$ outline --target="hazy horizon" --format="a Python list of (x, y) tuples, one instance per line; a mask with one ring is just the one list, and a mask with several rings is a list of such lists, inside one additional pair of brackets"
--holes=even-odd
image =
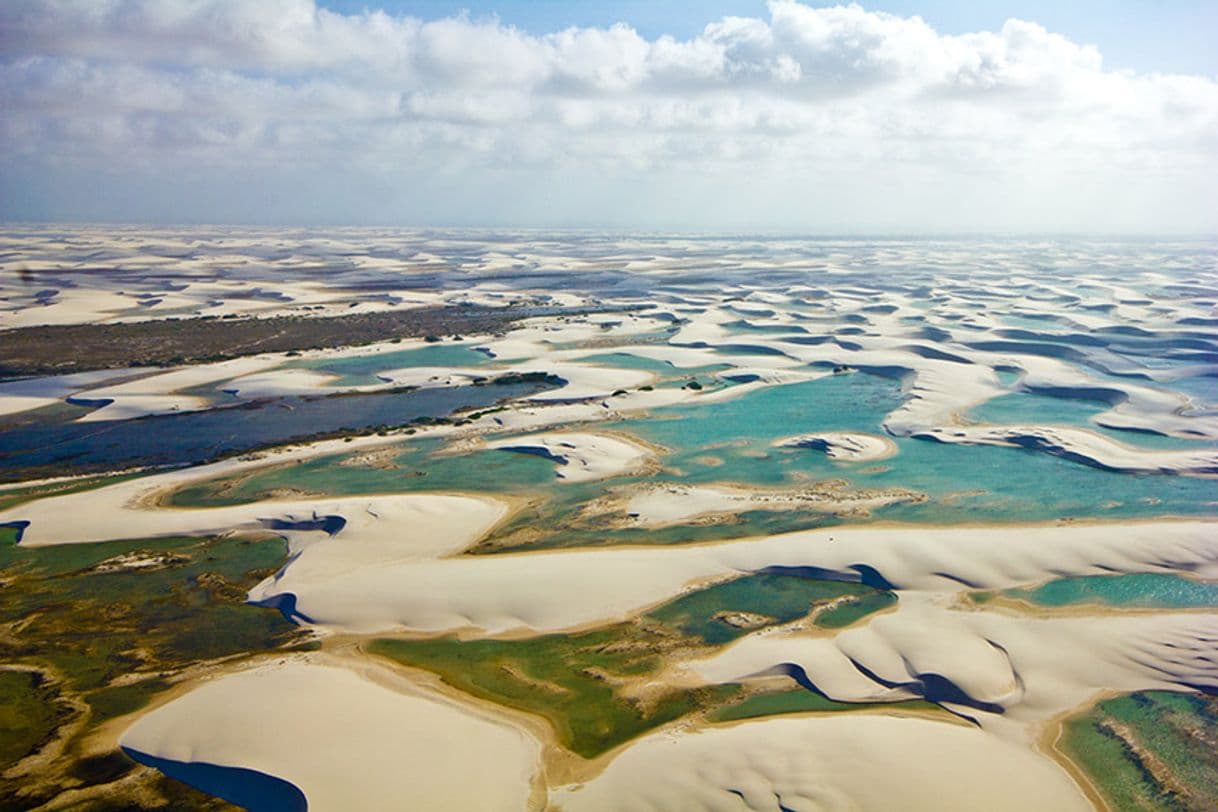
[(322, 235), (328, 230), (467, 234), (479, 238), (516, 234), (624, 237), (644, 239), (678, 238), (696, 240), (787, 240), (885, 242), (955, 242), (1023, 242), (1046, 241), (1052, 242), (1167, 243), (1218, 243), (1218, 232), (1089, 232), (1011, 231), (903, 232), (895, 231), (822, 232), (791, 230), (669, 229), (643, 226), (635, 227), (491, 224), (332, 222), (262, 222), (91, 220), (38, 220), (0, 219), (0, 229), (47, 228), (86, 229), (96, 227), (175, 232), (197, 229), (229, 229), (259, 231), (278, 231), (307, 230)]

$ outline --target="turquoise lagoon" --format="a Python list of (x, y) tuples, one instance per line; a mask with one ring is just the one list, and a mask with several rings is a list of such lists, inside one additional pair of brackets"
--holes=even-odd
[[(987, 523), (1212, 515), (1218, 502), (1218, 485), (1211, 479), (1173, 476), (1116, 474), (1025, 449), (954, 445), (897, 437), (898, 455), (875, 463), (840, 463), (812, 450), (774, 447), (775, 441), (797, 434), (829, 430), (883, 433), (882, 419), (902, 402), (900, 382), (866, 373), (852, 373), (784, 386), (766, 387), (723, 402), (659, 408), (642, 417), (591, 425), (592, 429), (624, 432), (669, 449), (660, 459), (663, 469), (652, 477), (623, 476), (600, 482), (568, 485), (555, 478), (554, 464), (540, 457), (490, 450), (457, 455), (443, 453), (445, 442), (434, 438), (409, 441), (388, 469), (342, 464), (345, 454), (306, 461), (253, 476), (219, 498), (207, 484), (182, 491), (174, 501), (185, 506), (249, 501), (274, 488), (291, 488), (334, 495), (456, 490), (534, 497), (534, 504), (513, 523), (540, 523), (563, 531), (537, 544), (545, 546), (614, 542), (669, 543), (764, 534), (838, 523), (833, 517), (805, 512), (746, 513), (734, 524), (644, 530), (614, 527), (603, 519), (571, 522), (578, 506), (610, 490), (659, 480), (690, 485), (727, 482), (766, 488), (789, 488), (829, 480), (845, 480), (850, 487), (876, 489), (906, 488), (927, 495), (925, 503), (892, 505), (875, 511), (870, 520), (935, 524)], [(1025, 423), (1051, 417), (1055, 424), (1084, 426), (1100, 404), (1019, 393), (997, 399), (982, 416), (1015, 420), (1026, 407)], [(713, 387), (712, 378), (669, 368), (670, 386), (693, 378)], [(1117, 431), (1132, 445), (1151, 436)]]
[(436, 344), (423, 347), (357, 356), (300, 360), (287, 366), (332, 373), (342, 377), (333, 383), (334, 386), (360, 386), (384, 383), (376, 374), (400, 368), (433, 366), (466, 367), (482, 365), (493, 361), (486, 353), (479, 352), (465, 345), (451, 344)]
[(1122, 575), (1087, 576), (1055, 579), (1035, 588), (1004, 590), (1002, 595), (1049, 607), (1063, 607), (1079, 605), (1098, 605), (1127, 608), (1178, 609), (1218, 607), (1218, 582), (1195, 580), (1175, 574), (1153, 573), (1135, 573)]

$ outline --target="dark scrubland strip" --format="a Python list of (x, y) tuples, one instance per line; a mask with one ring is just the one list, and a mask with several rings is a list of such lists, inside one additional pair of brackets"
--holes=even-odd
[(135, 366), (169, 366), (218, 361), (259, 353), (325, 349), (369, 344), (392, 339), (499, 332), (517, 320), (550, 316), (577, 316), (595, 313), (637, 311), (650, 305), (569, 307), (508, 305), (503, 307), (465, 306), (437, 306), (405, 310), (330, 316), (285, 315), (262, 318), (225, 318), (207, 317), (106, 324), (43, 325), (0, 331), (0, 379), (70, 373)]

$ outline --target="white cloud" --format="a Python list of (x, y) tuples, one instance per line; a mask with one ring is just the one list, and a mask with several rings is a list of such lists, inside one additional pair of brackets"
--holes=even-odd
[[(624, 222), (622, 206), (633, 188), (653, 197), (631, 211), (666, 225), (847, 227), (972, 228), (1215, 228), (1205, 182), (1218, 168), (1218, 85), (1213, 78), (1105, 72), (1099, 52), (1025, 21), (1009, 20), (1000, 31), (945, 37), (920, 20), (846, 7), (817, 8), (789, 0), (772, 0), (768, 19), (724, 18), (690, 40), (646, 39), (627, 25), (532, 35), (494, 21), (458, 17), (428, 22), (376, 12), (348, 16), (319, 9), (307, 0), (47, 0), (0, 5), (1, 181), (28, 184), (32, 166), (55, 167), (56, 175), (131, 172), (167, 184), (204, 170), (233, 185), (300, 172), (291, 185), (327, 189), (337, 173), (358, 186), (358, 179), (396, 177), (433, 190), (431, 210), (404, 191), (393, 198), (401, 217), (460, 211), (492, 221), (504, 218), (481, 203), (488, 171), (534, 190), (513, 212), (538, 221), (557, 211), (574, 220)], [(704, 203), (706, 193), (747, 200)]]

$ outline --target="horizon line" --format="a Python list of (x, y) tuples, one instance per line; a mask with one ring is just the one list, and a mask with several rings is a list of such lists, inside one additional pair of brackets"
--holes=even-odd
[(119, 220), (10, 220), (0, 218), (0, 228), (21, 227), (103, 227), (165, 229), (212, 228), (283, 230), (366, 229), (413, 231), (480, 232), (516, 231), (520, 232), (588, 234), (700, 238), (736, 238), (842, 240), (957, 240), (980, 239), (1013, 240), (1025, 239), (1126, 241), (1133, 242), (1170, 240), (1192, 242), (1218, 242), (1218, 232), (1037, 231), (1011, 230), (912, 231), (867, 229), (856, 231), (806, 231), (795, 229), (700, 229), (673, 227), (491, 224), (451, 224), (276, 222), (228, 222), (210, 221), (146, 222)]

